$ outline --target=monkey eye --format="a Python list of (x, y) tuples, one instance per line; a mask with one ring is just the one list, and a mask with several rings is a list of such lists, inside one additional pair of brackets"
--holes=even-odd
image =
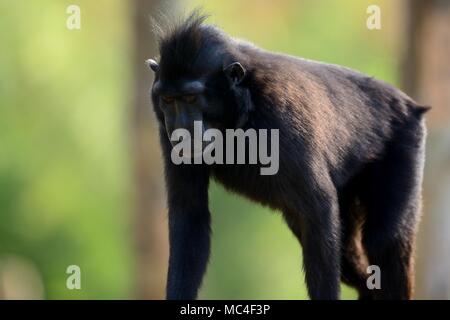
[(183, 101), (190, 104), (195, 103), (197, 99), (197, 95), (193, 94), (186, 94), (188, 95), (183, 95), (182, 98)]
[(162, 101), (167, 104), (172, 104), (174, 101), (175, 100), (174, 97), (168, 96), (161, 96)]

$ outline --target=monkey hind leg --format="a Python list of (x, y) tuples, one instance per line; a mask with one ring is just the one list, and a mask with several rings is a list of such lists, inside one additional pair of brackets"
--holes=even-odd
[(358, 250), (354, 252), (355, 248), (347, 248), (343, 254), (341, 260), (341, 278), (342, 282), (357, 290), (359, 300), (372, 300), (373, 296), (372, 292), (368, 288), (366, 283), (367, 279), (366, 271), (368, 266), (367, 259), (360, 249), (355, 249)]
[(414, 283), (413, 256), (416, 231), (421, 209), (421, 191), (424, 147), (422, 127), (420, 125), (415, 128), (409, 128), (403, 132), (388, 147), (382, 161), (372, 164), (368, 170), (368, 175), (362, 190), (361, 199), (367, 209), (367, 215), (363, 228), (363, 244), (367, 253), (369, 264), (379, 267), (381, 288), (373, 288), (374, 299), (412, 299)]
[(361, 230), (365, 212), (360, 203), (353, 193), (349, 196), (341, 194), (340, 198), (340, 202), (342, 225), (342, 233), (343, 235), (341, 251), (341, 278), (342, 282), (357, 290), (360, 300), (372, 300), (373, 296), (366, 283), (367, 277), (366, 273), (368, 265), (368, 260), (362, 242), (362, 234)]

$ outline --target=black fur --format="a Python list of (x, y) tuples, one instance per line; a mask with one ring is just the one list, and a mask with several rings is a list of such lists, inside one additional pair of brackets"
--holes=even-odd
[[(231, 38), (215, 27), (203, 23), (204, 17), (194, 14), (161, 36), (159, 66), (154, 83), (174, 84), (186, 79), (204, 79), (207, 86), (203, 95), (213, 109), (203, 112), (203, 118), (220, 129), (231, 128), (279, 129), (280, 164), (278, 174), (271, 176), (260, 176), (259, 165), (174, 165), (170, 159), (171, 145), (168, 138), (164, 111), (159, 92), (153, 91), (152, 100), (160, 126), (161, 145), (164, 153), (170, 224), (170, 257), (167, 288), (167, 299), (195, 299), (206, 268), (210, 245), (210, 214), (208, 208), (208, 183), (211, 176), (230, 190), (282, 212), (287, 223), (302, 245), (307, 286), (311, 299), (338, 299), (340, 279), (356, 288), (363, 299), (410, 299), (413, 292), (413, 256), (415, 235), (420, 213), (425, 131), (423, 114), (426, 110), (400, 91), (385, 83), (344, 67), (312, 61), (266, 51), (246, 42)], [(366, 268), (369, 263), (381, 267), (381, 290), (368, 290), (366, 286)], [(235, 61), (245, 67), (245, 75), (240, 83), (231, 84), (223, 69)]]

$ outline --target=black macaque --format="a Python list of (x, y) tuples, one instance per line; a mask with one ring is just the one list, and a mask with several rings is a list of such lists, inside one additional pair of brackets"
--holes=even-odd
[[(195, 13), (159, 37), (160, 56), (155, 60), (148, 60), (148, 65), (156, 73), (151, 95), (160, 130), (160, 137), (165, 163), (165, 174), (168, 197), (170, 254), (167, 287), (167, 299), (195, 299), (207, 266), (210, 249), (210, 213), (208, 207), (208, 186), (210, 176), (230, 190), (269, 207), (281, 211), (288, 225), (302, 246), (306, 280), (310, 299), (338, 299), (340, 294), (340, 280), (356, 288), (361, 299), (411, 299), (413, 292), (413, 259), (415, 236), (421, 210), (421, 189), (424, 161), (424, 143), (426, 132), (423, 115), (429, 109), (419, 105), (406, 95), (388, 84), (346, 68), (266, 51), (246, 42), (232, 38), (216, 27), (206, 24), (202, 15)], [(171, 133), (179, 127), (191, 131), (195, 120), (203, 121), (205, 128), (279, 129), (279, 171), (273, 175), (260, 175), (260, 164), (174, 164), (171, 160)], [(368, 265), (377, 265), (381, 271), (381, 289), (369, 290), (366, 285)]]

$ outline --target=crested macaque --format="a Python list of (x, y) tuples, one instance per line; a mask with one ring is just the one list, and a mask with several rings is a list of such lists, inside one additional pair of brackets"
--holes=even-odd
[[(167, 286), (167, 299), (195, 299), (205, 272), (210, 252), (210, 212), (208, 208), (208, 187), (210, 179), (214, 179), (231, 191), (281, 212), (287, 224), (302, 246), (305, 277), (310, 299), (339, 299), (341, 281), (357, 289), (360, 299), (412, 299), (414, 279), (413, 258), (415, 237), (421, 210), (421, 189), (424, 161), (425, 128), (423, 116), (428, 108), (418, 104), (405, 94), (388, 84), (347, 68), (267, 51), (247, 42), (230, 37), (217, 27), (206, 24), (203, 16), (195, 13), (159, 36), (159, 57), (146, 61), (155, 74), (151, 96), (159, 127), (160, 140), (164, 159), (168, 206), (170, 253)], [(261, 163), (174, 164), (170, 154), (177, 141), (172, 135), (178, 128), (193, 133), (195, 121), (201, 121), (204, 130), (214, 128), (222, 132), (231, 129), (278, 130), (279, 167), (276, 174), (261, 175)], [(371, 290), (366, 285), (368, 265), (377, 265), (381, 271), (381, 288)]]

